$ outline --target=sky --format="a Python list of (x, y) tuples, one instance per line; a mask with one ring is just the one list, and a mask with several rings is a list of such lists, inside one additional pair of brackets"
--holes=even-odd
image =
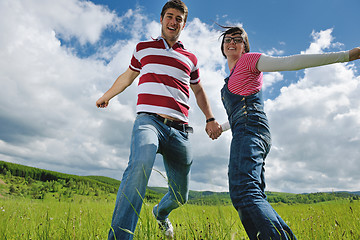
[[(139, 42), (160, 36), (160, 11), (166, 0), (96, 0), (90, 1), (68, 0), (0, 0), (0, 83), (0, 160), (64, 173), (80, 175), (101, 175), (121, 180), (122, 174), (127, 165), (132, 126), (135, 118), (137, 80), (121, 94), (111, 100), (109, 107), (105, 109), (96, 109), (95, 102), (113, 83), (118, 76), (127, 69), (135, 46)], [(272, 136), (272, 149), (265, 162), (266, 190), (295, 193), (304, 193), (324, 191), (360, 191), (360, 185), (360, 61), (287, 72), (264, 73), (264, 84), (265, 110), (269, 119)], [(185, 0), (189, 10), (188, 22), (180, 37), (186, 48), (196, 54), (199, 62), (201, 80), (209, 99), (215, 117), (221, 123), (227, 120), (220, 98), (220, 90), (229, 71), (225, 60), (221, 54), (219, 37), (222, 30), (215, 24), (244, 26), (249, 36), (250, 50), (274, 56), (341, 51), (349, 50), (360, 45), (360, 34), (358, 30), (360, 1), (356, 0), (295, 0), (225, 1)], [(231, 131), (224, 132), (218, 140), (213, 141), (205, 134), (205, 120), (192, 95), (190, 99), (190, 124), (195, 130), (191, 137), (193, 156), (190, 189), (198, 191), (228, 191), (227, 171)], [(166, 187), (162, 157), (158, 155), (149, 183), (150, 186)]]

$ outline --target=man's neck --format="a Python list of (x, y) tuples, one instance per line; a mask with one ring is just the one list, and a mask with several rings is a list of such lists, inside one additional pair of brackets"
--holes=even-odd
[(167, 45), (168, 43), (169, 48), (172, 48), (175, 43), (177, 43), (178, 40), (176, 39), (175, 41), (171, 41), (168, 39), (164, 38), (164, 36), (161, 37), (166, 41)]

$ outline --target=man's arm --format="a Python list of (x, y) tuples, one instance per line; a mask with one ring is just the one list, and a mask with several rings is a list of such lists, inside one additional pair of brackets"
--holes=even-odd
[(139, 72), (134, 71), (129, 68), (125, 71), (125, 72), (118, 77), (112, 86), (102, 97), (97, 100), (96, 105), (99, 108), (105, 108), (108, 106), (110, 99), (122, 92), (129, 86), (132, 84), (135, 79), (139, 74)]
[[(205, 92), (200, 82), (197, 84), (193, 84), (192, 83), (191, 88), (194, 93), (197, 103), (197, 104), (206, 117), (206, 121), (208, 119), (214, 118), (214, 117), (211, 110), (210, 105)], [(220, 125), (218, 124), (216, 120), (206, 122), (206, 126), (205, 130), (208, 134), (210, 138), (214, 139), (213, 140), (218, 138), (221, 134), (222, 133)]]

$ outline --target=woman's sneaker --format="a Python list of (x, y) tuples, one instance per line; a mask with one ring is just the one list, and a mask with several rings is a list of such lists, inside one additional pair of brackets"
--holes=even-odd
[[(168, 218), (164, 219), (166, 220), (160, 220), (156, 219), (157, 223), (158, 223), (159, 227), (164, 233), (164, 235), (168, 238), (173, 238), (174, 236), (174, 230), (172, 225)], [(155, 218), (156, 218), (157, 214), (154, 212), (157, 208), (157, 204), (153, 209), (153, 214)]]

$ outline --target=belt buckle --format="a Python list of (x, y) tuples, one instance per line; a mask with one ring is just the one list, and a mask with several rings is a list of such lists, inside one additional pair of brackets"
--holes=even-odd
[(166, 125), (170, 127), (174, 127), (174, 128), (179, 130), (181, 131), (178, 127), (174, 126), (177, 125), (181, 126), (183, 132), (189, 133), (193, 133), (193, 128), (189, 126), (186, 124), (178, 124), (174, 121), (170, 119), (165, 118), (164, 117), (162, 122)]
[(189, 133), (193, 133), (194, 131), (194, 129), (192, 127), (188, 126), (186, 126), (185, 129), (186, 132)]
[(183, 126), (184, 132), (189, 133), (193, 133), (193, 128), (190, 126), (184, 124)]

